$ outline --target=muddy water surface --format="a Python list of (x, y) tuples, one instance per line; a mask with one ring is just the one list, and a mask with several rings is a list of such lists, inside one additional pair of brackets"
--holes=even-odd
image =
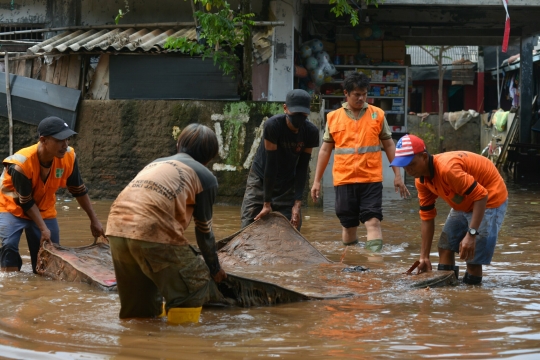
[[(0, 274), (0, 358), (27, 359), (145, 359), (160, 358), (175, 359), (336, 358), (351, 359), (384, 358), (408, 359), (425, 358), (493, 358), (538, 359), (540, 355), (540, 201), (538, 186), (513, 186), (510, 190), (509, 206), (492, 265), (485, 268), (483, 286), (476, 287), (460, 286), (434, 289), (384, 288), (365, 289), (361, 296), (336, 300), (314, 301), (259, 308), (204, 308), (200, 323), (183, 326), (170, 326), (163, 320), (134, 320), (122, 321), (118, 319), (119, 303), (117, 294), (98, 291), (86, 285), (54, 281), (32, 274), (25, 239), (21, 243), (24, 264), (22, 273)], [(364, 254), (362, 245), (346, 250), (344, 263), (369, 267), (370, 272), (347, 274), (351, 280), (367, 284), (365, 277), (399, 276), (417, 259), (420, 249), (419, 223), (416, 200), (386, 201), (383, 227), (385, 242), (382, 261), (370, 261)], [(304, 221), (302, 232), (330, 260), (339, 261), (343, 251), (340, 240), (340, 226), (335, 216), (316, 209), (303, 210)], [(58, 206), (62, 245), (76, 247), (92, 242), (87, 218), (74, 202), (60, 202)], [(217, 238), (223, 238), (239, 229), (239, 207), (216, 206), (213, 227)], [(98, 201), (94, 205), (104, 225), (111, 202)], [(449, 207), (439, 205), (436, 234), (440, 231)], [(437, 263), (436, 247), (433, 245), (432, 262)], [(465, 263), (458, 263), (462, 277)], [(189, 237), (194, 240), (193, 229), (189, 230)]]

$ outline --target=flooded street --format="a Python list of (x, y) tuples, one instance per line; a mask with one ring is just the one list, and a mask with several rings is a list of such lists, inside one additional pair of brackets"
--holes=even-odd
[[(20, 242), (24, 265), (21, 273), (0, 273), (0, 358), (17, 359), (148, 359), (160, 358), (179, 359), (331, 358), (354, 359), (379, 358), (411, 359), (424, 358), (495, 358), (536, 359), (540, 357), (540, 209), (539, 186), (509, 185), (509, 205), (491, 267), (485, 267), (483, 285), (476, 287), (462, 285), (435, 289), (387, 288), (368, 289), (361, 296), (336, 300), (312, 301), (257, 308), (203, 308), (200, 324), (170, 326), (163, 319), (122, 321), (118, 319), (119, 303), (117, 294), (104, 292), (86, 285), (55, 281), (32, 274), (25, 238)], [(385, 202), (383, 261), (368, 261), (361, 246), (347, 249), (344, 263), (369, 267), (370, 272), (343, 274), (353, 281), (361, 277), (400, 276), (417, 260), (420, 250), (420, 224), (416, 199)], [(311, 208), (302, 210), (304, 218), (302, 234), (330, 260), (339, 261), (343, 252), (340, 224), (334, 214)], [(92, 243), (88, 219), (75, 201), (58, 203), (62, 245), (74, 247)], [(221, 239), (239, 230), (241, 208), (234, 206), (216, 206), (213, 225), (216, 239)], [(435, 244), (449, 209), (439, 201), (436, 234), (431, 259), (434, 266), (439, 262)], [(111, 201), (99, 201), (93, 204), (104, 226)], [(194, 233), (191, 225), (187, 237), (194, 242)], [(360, 242), (365, 241), (365, 230), (361, 227)], [(466, 265), (459, 261), (461, 279)]]

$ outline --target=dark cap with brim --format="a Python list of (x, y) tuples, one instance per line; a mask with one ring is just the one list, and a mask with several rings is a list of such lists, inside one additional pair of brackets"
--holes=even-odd
[(38, 136), (50, 136), (58, 140), (64, 140), (68, 138), (73, 135), (77, 134), (75, 131), (71, 130), (65, 121), (57, 117), (52, 116), (44, 119), (39, 123), (38, 128)]
[(294, 89), (288, 93), (286, 97), (286, 101), (287, 109), (292, 113), (301, 113), (310, 114), (311, 95), (304, 90), (298, 89)]

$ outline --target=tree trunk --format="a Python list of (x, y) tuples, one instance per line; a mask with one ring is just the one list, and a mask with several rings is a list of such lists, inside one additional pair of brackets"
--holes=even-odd
[[(246, 100), (252, 100), (252, 75), (253, 55), (252, 32), (252, 28), (253, 27), (249, 26), (249, 34), (244, 37), (243, 65), (243, 74), (242, 85), (244, 96)], [(251, 13), (251, 0), (242, 0), (242, 6), (243, 14)]]
[(443, 89), (444, 73), (443, 62), (443, 54), (444, 50), (442, 45), (439, 49), (438, 63), (439, 77), (438, 95), (439, 97), (439, 118), (438, 141), (438, 152), (441, 153), (443, 152), (442, 130), (443, 122), (443, 112), (444, 108)]

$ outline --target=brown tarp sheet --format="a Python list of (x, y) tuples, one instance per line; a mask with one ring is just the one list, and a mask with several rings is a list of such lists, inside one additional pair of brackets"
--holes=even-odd
[[(452, 285), (456, 283), (453, 271), (438, 271), (409, 276), (381, 271), (373, 272), (361, 267), (355, 267), (330, 261), (322, 254), (291, 225), (287, 219), (277, 212), (271, 214), (230, 236), (217, 242), (218, 255), (222, 266), (228, 274), (228, 279), (219, 285), (219, 289), (227, 300), (226, 305), (253, 306), (268, 305), (314, 299), (327, 299), (366, 295), (383, 291), (397, 291), (413, 287), (434, 287)], [(107, 244), (99, 243), (94, 245), (77, 248), (68, 248), (51, 244), (44, 244), (38, 256), (38, 273), (59, 280), (84, 282), (106, 290), (115, 290), (116, 285), (110, 250)]]

